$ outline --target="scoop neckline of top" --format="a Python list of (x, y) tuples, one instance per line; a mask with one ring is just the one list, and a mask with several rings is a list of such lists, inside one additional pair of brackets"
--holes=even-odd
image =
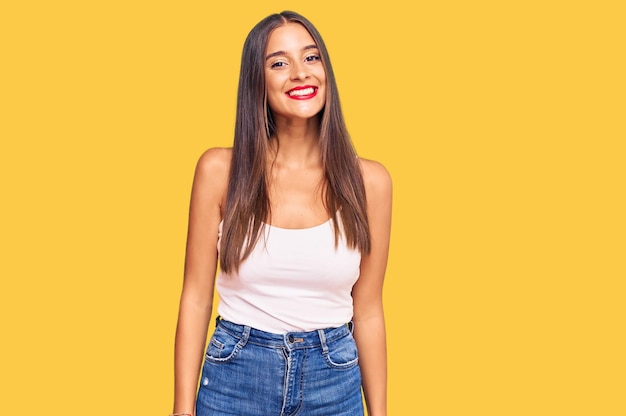
[(318, 228), (319, 228), (328, 224), (332, 221), (332, 218), (327, 219), (327, 220), (320, 224), (309, 227), (301, 228), (288, 228), (280, 227), (270, 224), (263, 222), (264, 225), (274, 229), (289, 231), (303, 231), (312, 230)]

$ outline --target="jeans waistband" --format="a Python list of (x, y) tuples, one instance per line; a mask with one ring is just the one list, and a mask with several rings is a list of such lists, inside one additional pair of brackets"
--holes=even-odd
[(247, 343), (251, 343), (268, 346), (278, 347), (287, 346), (292, 349), (299, 348), (307, 348), (321, 346), (326, 350), (326, 343), (345, 336), (353, 332), (353, 323), (351, 322), (336, 328), (328, 328), (302, 332), (287, 332), (283, 334), (272, 333), (256, 329), (249, 326), (237, 324), (223, 319), (219, 316), (216, 319), (216, 326), (236, 336), (245, 338)]

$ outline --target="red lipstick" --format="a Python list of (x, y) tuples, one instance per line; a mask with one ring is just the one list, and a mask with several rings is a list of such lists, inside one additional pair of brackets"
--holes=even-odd
[(291, 89), (285, 93), (289, 98), (297, 100), (305, 100), (310, 99), (316, 96), (318, 91), (318, 87), (309, 85), (302, 86), (298, 86)]

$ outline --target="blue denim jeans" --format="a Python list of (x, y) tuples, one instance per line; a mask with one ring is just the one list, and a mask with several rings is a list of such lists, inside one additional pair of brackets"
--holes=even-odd
[(216, 328), (207, 348), (197, 399), (196, 416), (364, 416), (361, 391), (361, 378), (356, 345), (353, 338), (350, 324), (339, 327), (307, 332), (293, 332), (282, 334), (270, 333), (218, 319)]

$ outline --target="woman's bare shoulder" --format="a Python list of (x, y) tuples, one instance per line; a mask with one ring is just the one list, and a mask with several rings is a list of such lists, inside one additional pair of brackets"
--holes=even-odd
[(224, 204), (228, 183), (232, 153), (232, 148), (210, 148), (201, 155), (197, 163), (194, 182), (194, 189), (197, 194), (211, 200), (216, 199), (220, 206)]
[(378, 191), (383, 192), (390, 190), (392, 185), (391, 175), (382, 163), (372, 160), (362, 158), (358, 158), (360, 163), (363, 175), (364, 184), (369, 193), (370, 190), (378, 193)]
[(230, 167), (232, 152), (232, 148), (220, 148), (217, 147), (206, 150), (200, 157), (198, 163), (198, 168), (204, 171), (208, 171), (214, 174), (219, 173), (224, 173), (228, 174)]
[(232, 148), (210, 148), (201, 155), (196, 166), (196, 177), (202, 179), (209, 180), (216, 185), (220, 184), (225, 186), (227, 184), (230, 168), (232, 153)]

